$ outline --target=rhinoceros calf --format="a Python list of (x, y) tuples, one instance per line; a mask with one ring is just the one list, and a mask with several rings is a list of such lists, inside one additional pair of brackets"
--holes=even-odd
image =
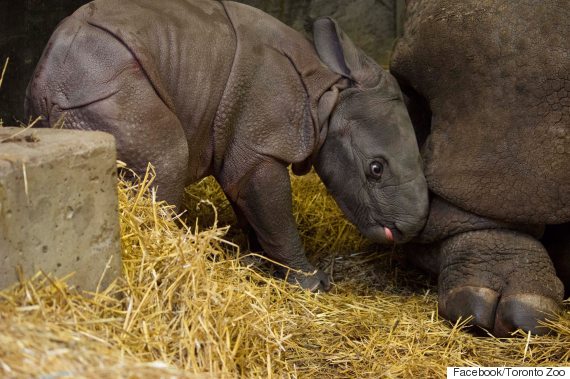
[(290, 181), (287, 167), (292, 163), (295, 174), (305, 173), (313, 165), (349, 219), (357, 225), (362, 233), (379, 241), (400, 242), (408, 240), (423, 226), (427, 212), (427, 187), (412, 126), (395, 79), (359, 50), (330, 18), (319, 19), (314, 25), (314, 43), (262, 11), (237, 3), (200, 0), (172, 0), (164, 3), (151, 0), (97, 0), (81, 8), (61, 23), (50, 39), (29, 86), (26, 102), (27, 114), (45, 116), (44, 126), (53, 125), (63, 114), (68, 128), (108, 131), (116, 137), (119, 157), (137, 172), (143, 172), (150, 161), (156, 168), (158, 196), (179, 206), (186, 185), (208, 175), (215, 176), (239, 216), (254, 232), (267, 256), (295, 270), (289, 277), (310, 290), (329, 289), (328, 277), (308, 263), (291, 211)]
[[(566, 0), (525, 1), (479, 0), (409, 0), (405, 35), (397, 44), (392, 56), (391, 69), (401, 83), (410, 100), (410, 109), (420, 135), (427, 136), (422, 150), (429, 189), (433, 192), (430, 213), (420, 239), (436, 246), (432, 260), (415, 253), (413, 259), (439, 274), (439, 313), (453, 321), (472, 315), (474, 324), (503, 337), (519, 328), (542, 334), (548, 330), (540, 327), (539, 321), (559, 311), (563, 293), (562, 279), (570, 290), (570, 85), (570, 3)], [(546, 224), (546, 238), (538, 242)]]

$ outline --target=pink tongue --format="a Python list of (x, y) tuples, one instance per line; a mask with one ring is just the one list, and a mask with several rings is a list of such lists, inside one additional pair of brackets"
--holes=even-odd
[(384, 227), (384, 229), (387, 240), (392, 242), (394, 241), (393, 239), (393, 235), (390, 229), (386, 227)]

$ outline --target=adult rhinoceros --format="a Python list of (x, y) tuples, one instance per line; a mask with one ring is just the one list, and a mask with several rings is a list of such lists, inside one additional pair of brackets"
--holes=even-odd
[(432, 197), (427, 224), (419, 239), (434, 246), (433, 255), (417, 254), (411, 258), (439, 275), (439, 310), (442, 315), (454, 321), (461, 317), (474, 316), (473, 323), (502, 337), (519, 328), (538, 333), (547, 331), (537, 325), (539, 321), (560, 309), (564, 289), (547, 251), (539, 240), (546, 224), (558, 225), (547, 229), (549, 247), (555, 255), (557, 272), (569, 286), (570, 239), (563, 233), (570, 233), (570, 206), (570, 38), (570, 3), (565, 0), (523, 1), (489, 1), (409, 0), (405, 35), (396, 45), (390, 67), (409, 99), (409, 108), (421, 143), (427, 181)]

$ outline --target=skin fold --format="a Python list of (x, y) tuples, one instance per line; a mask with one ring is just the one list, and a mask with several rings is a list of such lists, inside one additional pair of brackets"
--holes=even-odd
[(331, 18), (323, 18), (313, 24), (313, 42), (261, 11), (239, 3), (202, 0), (172, 0), (166, 3), (149, 0), (97, 0), (84, 6), (60, 24), (49, 41), (28, 88), (25, 111), (31, 116), (44, 115), (43, 126), (51, 126), (64, 116), (66, 128), (107, 131), (116, 137), (119, 158), (136, 172), (143, 173), (149, 161), (156, 167), (158, 197), (180, 206), (185, 186), (211, 174), (217, 179), (240, 219), (240, 223), (258, 243), (268, 257), (291, 269), (288, 279), (310, 290), (328, 290), (328, 276), (311, 265), (307, 259), (291, 210), (291, 193), (288, 166), (297, 174), (304, 174), (313, 166), (348, 217), (364, 234), (380, 242), (405, 242), (414, 237), (424, 225), (428, 209), (427, 186), (412, 125), (397, 81), (357, 48)]
[(421, 149), (430, 193), (430, 211), (426, 225), (416, 240), (426, 248), (410, 255), (411, 260), (439, 276), (439, 311), (442, 316), (451, 320), (473, 316), (473, 324), (499, 336), (507, 336), (519, 328), (536, 333), (547, 333), (538, 323), (559, 311), (564, 292), (570, 285), (568, 264), (570, 257), (569, 223), (570, 219), (570, 42), (570, 6), (562, 0), (508, 2), (499, 0), (486, 1), (410, 0), (407, 4), (407, 18), (404, 37), (397, 42), (391, 61), (391, 70), (402, 87)]

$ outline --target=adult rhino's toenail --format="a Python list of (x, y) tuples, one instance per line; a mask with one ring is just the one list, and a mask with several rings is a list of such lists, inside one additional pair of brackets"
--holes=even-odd
[(519, 294), (502, 298), (497, 308), (494, 334), (499, 337), (508, 337), (513, 332), (519, 329), (529, 332), (536, 335), (543, 335), (550, 332), (550, 328), (540, 325), (539, 322), (544, 320), (549, 317), (553, 317), (560, 312), (561, 308), (559, 302), (545, 296), (533, 294)]
[(471, 316), (473, 317), (471, 324), (487, 330), (492, 330), (494, 325), (495, 317), (495, 313), (499, 297), (497, 292), (487, 288), (471, 286), (464, 286), (466, 287), (455, 288), (440, 297), (440, 315), (454, 322), (460, 319), (465, 319)]

